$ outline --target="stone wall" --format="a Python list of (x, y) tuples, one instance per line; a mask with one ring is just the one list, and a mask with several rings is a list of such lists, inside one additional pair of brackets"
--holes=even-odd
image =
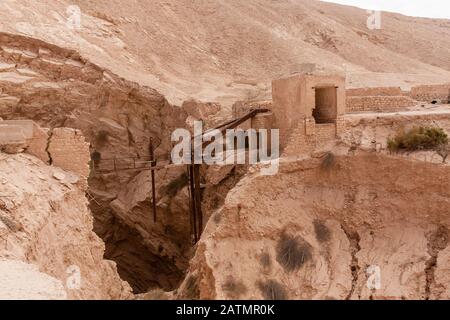
[(90, 159), (89, 145), (86, 141), (80, 130), (69, 128), (56, 128), (52, 130), (49, 144), (48, 151), (51, 156), (51, 160), (53, 165), (74, 173), (80, 177), (81, 183), (87, 187), (87, 181), (90, 171), (89, 165)]
[(316, 124), (315, 131), (315, 136), (316, 142), (327, 141), (332, 140), (336, 138), (336, 125), (332, 123), (328, 123), (324, 124)]
[(48, 143), (48, 138), (49, 138), (47, 130), (39, 127), (36, 123), (33, 122), (33, 134), (32, 138), (28, 142), (28, 147), (26, 151), (30, 154), (40, 159), (46, 163), (50, 163), (50, 158), (47, 151)]
[[(285, 148), (291, 134), (296, 128), (301, 121), (314, 116), (316, 109), (323, 110), (323, 106), (318, 106), (316, 102), (320, 103), (322, 99), (316, 100), (321, 97), (320, 90), (327, 88), (335, 88), (335, 95), (333, 98), (334, 109), (332, 113), (334, 118), (341, 116), (346, 113), (346, 108), (345, 77), (338, 75), (326, 75), (318, 74), (314, 75), (306, 74), (300, 74), (291, 76), (287, 78), (280, 79), (272, 81), (272, 91), (273, 105), (272, 110), (274, 114), (275, 124), (280, 130), (280, 144), (282, 149)], [(326, 101), (327, 106), (331, 101)], [(319, 111), (318, 119), (321, 116)], [(326, 115), (330, 114), (327, 111)]]
[[(345, 132), (339, 135), (343, 142), (349, 145), (354, 145), (361, 149), (374, 151), (387, 150), (387, 143), (388, 139), (393, 137), (400, 132), (411, 129), (415, 127), (437, 127), (441, 128), (450, 135), (450, 117), (448, 112), (441, 113), (432, 113), (390, 114), (370, 115), (370, 116), (354, 114), (345, 116)], [(436, 154), (438, 161), (440, 157)]]
[(258, 130), (259, 129), (267, 129), (269, 130), (273, 128), (273, 113), (269, 112), (265, 113), (257, 114), (257, 115), (251, 119), (251, 128)]
[(0, 123), (0, 146), (3, 151), (13, 153), (18, 152), (21, 150), (26, 150), (26, 152), (37, 157), (46, 163), (50, 160), (46, 151), (48, 140), (48, 136), (45, 130), (42, 129), (30, 120), (2, 120)]
[(435, 100), (441, 103), (450, 103), (450, 84), (444, 84), (442, 85), (424, 85), (413, 87), (411, 90), (411, 97), (419, 101), (430, 102)]
[(403, 110), (409, 107), (417, 106), (417, 102), (409, 97), (405, 96), (351, 96), (347, 98), (347, 112), (360, 112), (364, 111), (381, 112), (387, 112)]
[(336, 139), (337, 135), (337, 129), (336, 124), (332, 123), (320, 124), (315, 124), (313, 119), (306, 119), (305, 121), (299, 122), (297, 127), (292, 132), (289, 138), (286, 146), (282, 153), (283, 156), (297, 156), (302, 154), (309, 153)]
[(358, 96), (399, 96), (403, 95), (402, 91), (400, 87), (375, 87), (371, 88), (357, 88), (347, 89), (346, 92), (347, 97)]
[[(272, 110), (272, 101), (237, 101), (232, 107), (232, 114), (233, 118), (237, 118), (243, 116), (251, 110), (254, 109), (267, 109)], [(266, 122), (269, 121), (271, 126), (275, 125), (274, 124), (273, 114), (271, 112), (270, 115), (267, 119), (267, 114), (264, 115), (262, 114), (257, 115), (257, 117), (264, 116), (258, 120), (254, 120), (250, 119), (239, 125), (239, 128), (245, 130), (254, 127), (254, 125), (258, 126), (262, 124), (257, 122), (264, 121)]]
[(14, 153), (25, 152), (38, 158), (47, 164), (51, 164), (67, 171), (70, 171), (80, 177), (80, 185), (87, 187), (87, 181), (90, 171), (89, 165), (90, 159), (90, 154), (89, 145), (86, 141), (80, 130), (68, 128), (55, 128), (49, 134), (46, 129), (40, 128), (37, 124), (30, 120), (0, 120), (0, 150), (10, 153)]
[(271, 110), (273, 105), (272, 101), (237, 101), (232, 107), (232, 111), (233, 117), (240, 117), (244, 115), (250, 111), (252, 109), (269, 109)]

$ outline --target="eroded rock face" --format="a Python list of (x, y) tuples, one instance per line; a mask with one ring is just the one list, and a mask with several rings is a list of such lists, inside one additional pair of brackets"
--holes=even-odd
[[(35, 157), (26, 154), (8, 155), (0, 152), (0, 266), (3, 278), (1, 294), (6, 294), (5, 298), (72, 299), (132, 299), (131, 287), (120, 278), (114, 262), (103, 259), (105, 245), (93, 231), (93, 220), (84, 192), (77, 185), (63, 179), (71, 174), (58, 168), (46, 165)], [(25, 282), (29, 282), (29, 286), (25, 288)]]
[[(322, 158), (282, 162), (279, 175), (262, 177), (258, 172), (247, 176), (229, 193), (224, 205), (209, 222), (189, 270), (189, 274), (179, 290), (179, 298), (226, 299), (268, 299), (275, 298), (300, 299), (448, 299), (450, 280), (448, 276), (448, 245), (450, 222), (448, 215), (450, 192), (448, 185), (450, 171), (447, 166), (419, 162), (392, 157), (361, 153), (353, 156), (340, 156), (335, 158), (332, 166), (322, 166)], [(380, 270), (380, 288), (372, 276)]]
[[(115, 157), (143, 158), (149, 156), (149, 140), (153, 138), (157, 159), (168, 158), (171, 149), (170, 136), (175, 128), (184, 127), (187, 115), (182, 109), (170, 105), (164, 97), (154, 90), (122, 79), (82, 58), (77, 52), (61, 48), (30, 38), (0, 33), (0, 63), (9, 66), (0, 70), (0, 116), (5, 119), (30, 119), (47, 128), (69, 127), (81, 130), (90, 146), (91, 152), (103, 159)], [(107, 244), (107, 257), (117, 258), (121, 275), (133, 285), (137, 291), (143, 292), (152, 287), (162, 287), (168, 290), (174, 289), (182, 278), (182, 269), (187, 263), (185, 247), (190, 244), (189, 229), (180, 232), (166, 231), (182, 229), (173, 226), (181, 225), (187, 213), (175, 204), (165, 209), (165, 201), (161, 201), (157, 208), (171, 217), (168, 223), (154, 224), (151, 220), (151, 207), (146, 199), (150, 194), (149, 184), (134, 186), (133, 181), (146, 174), (133, 171), (114, 171), (110, 164), (110, 173), (92, 173), (89, 179), (89, 193), (94, 199), (91, 206), (95, 219), (95, 230)], [(162, 187), (178, 176), (176, 172), (168, 176), (164, 173), (158, 174), (158, 182)], [(141, 188), (142, 195), (138, 202), (125, 196), (132, 193), (134, 187)], [(138, 270), (150, 270), (140, 276), (130, 269), (126, 261), (134, 261)], [(124, 244), (123, 229), (135, 235), (129, 244)], [(158, 257), (156, 263), (152, 257)], [(136, 240), (141, 245), (135, 246)], [(115, 205), (109, 205), (116, 200)]]

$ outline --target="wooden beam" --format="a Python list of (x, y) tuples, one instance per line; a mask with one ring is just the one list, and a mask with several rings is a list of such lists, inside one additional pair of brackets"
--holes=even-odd
[[(157, 213), (156, 196), (155, 177), (155, 171), (151, 169), (151, 176), (152, 196), (153, 216), (153, 220), (155, 224), (157, 221)], [(154, 153), (153, 140), (154, 139), (150, 138), (150, 143), (149, 148), (150, 153), (151, 165), (153, 167), (156, 165), (156, 161), (154, 161)]]
[(191, 213), (191, 218), (193, 223), (192, 226), (193, 226), (192, 233), (194, 237), (194, 243), (197, 243), (198, 239), (197, 227), (196, 214), (197, 210), (196, 209), (196, 204), (194, 176), (194, 168), (192, 164), (190, 164), (189, 166), (188, 164), (189, 172), (190, 193)]
[(197, 221), (198, 219), (197, 238), (197, 242), (200, 238), (203, 230), (203, 217), (201, 205), (202, 201), (201, 200), (201, 196), (200, 175), (200, 165), (198, 164), (194, 164), (193, 166), (194, 178), (194, 188), (195, 203), (196, 203), (195, 207), (196, 211), (195, 210)]

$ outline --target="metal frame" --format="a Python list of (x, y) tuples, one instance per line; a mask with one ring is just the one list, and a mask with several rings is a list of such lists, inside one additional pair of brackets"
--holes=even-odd
[[(116, 157), (105, 159), (93, 160), (93, 172), (101, 174), (106, 174), (115, 172), (132, 171), (142, 171), (151, 170), (152, 205), (153, 221), (157, 223), (156, 183), (155, 171), (165, 169), (182, 166), (179, 164), (173, 164), (168, 160), (159, 161), (155, 158), (154, 149), (153, 138), (150, 138), (149, 149), (149, 157), (137, 158), (139, 157)], [(191, 164), (187, 164), (187, 174), (189, 178), (189, 187), (190, 217), (191, 233), (193, 237), (194, 245), (200, 239), (203, 229), (203, 215), (201, 205), (201, 197), (200, 164), (194, 164), (193, 154)], [(214, 130), (220, 130), (223, 135), (229, 129), (233, 129), (260, 113), (265, 113), (269, 111), (268, 109), (252, 109), (242, 117), (234, 118), (206, 131), (201, 134), (203, 142), (203, 137)], [(101, 169), (99, 165), (107, 163), (111, 164), (113, 169)], [(129, 162), (129, 166), (124, 168), (120, 168), (120, 161)], [(203, 148), (213, 142), (205, 141), (202, 145)], [(196, 136), (191, 139), (191, 144), (193, 144), (194, 139), (199, 137)], [(136, 165), (142, 164), (141, 167)]]

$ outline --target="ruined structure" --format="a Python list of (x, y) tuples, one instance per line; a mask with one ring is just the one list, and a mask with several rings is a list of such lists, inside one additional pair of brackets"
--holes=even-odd
[(450, 82), (449, 84), (435, 85), (428, 85), (416, 86), (411, 89), (411, 97), (417, 100), (432, 103), (450, 103)]
[(334, 75), (316, 75), (305, 74), (292, 76), (288, 78), (273, 81), (272, 87), (273, 97), (273, 111), (275, 119), (275, 127), (280, 128), (280, 143), (282, 149), (288, 145), (288, 141), (293, 139), (300, 138), (292, 135), (302, 135), (311, 142), (322, 135), (336, 135), (340, 128), (340, 121), (345, 112), (345, 77)]
[(90, 156), (89, 145), (86, 141), (80, 130), (68, 128), (43, 129), (33, 121), (29, 120), (0, 120), (0, 149), (9, 153), (17, 153), (23, 151), (36, 157), (44, 162), (71, 172), (78, 176), (83, 189), (87, 190), (87, 182), (90, 172), (89, 164), (90, 160)]
[[(190, 266), (188, 275), (178, 291), (177, 298), (224, 299), (448, 299), (450, 280), (448, 276), (450, 221), (448, 217), (449, 189), (446, 182), (449, 178), (448, 164), (442, 163), (442, 158), (434, 152), (419, 152), (413, 155), (395, 155), (387, 151), (387, 139), (402, 129), (417, 126), (437, 126), (450, 133), (450, 109), (444, 105), (421, 104), (399, 88), (366, 88), (345, 90), (344, 78), (336, 76), (316, 76), (304, 74), (273, 81), (273, 101), (236, 103), (233, 108), (234, 114), (263, 106), (271, 110), (271, 127), (280, 129), (280, 143), (284, 149), (278, 174), (274, 176), (265, 176), (257, 165), (230, 191), (224, 204), (209, 221)], [(368, 281), (370, 273), (375, 267), (382, 272), (381, 284), (375, 288)], [(350, 107), (347, 99), (360, 98), (364, 101), (360, 109)], [(354, 107), (355, 99), (349, 104)]]
[[(448, 115), (444, 105), (431, 115), (423, 115), (420, 109), (428, 105), (437, 104), (436, 108), (448, 102), (445, 98), (450, 85), (431, 85), (414, 87), (409, 91), (403, 90), (399, 87), (386, 87), (346, 88), (344, 76), (308, 73), (291, 76), (273, 81), (273, 101), (241, 101), (233, 104), (233, 114), (237, 117), (250, 109), (259, 108), (268, 108), (270, 113), (259, 115), (260, 124), (249, 123), (243, 128), (275, 128), (280, 130), (280, 144), (283, 156), (296, 156), (329, 146), (337, 139), (342, 139), (351, 144), (364, 145), (364, 148), (375, 149), (386, 149), (387, 138), (403, 128), (413, 127), (413, 123), (408, 124), (402, 119), (413, 119), (415, 123), (432, 126), (436, 123), (434, 119), (446, 119)], [(362, 136), (356, 137), (354, 130), (364, 123), (372, 123), (374, 133), (366, 130)], [(386, 119), (398, 118), (399, 121), (390, 122)], [(374, 125), (373, 117), (380, 120)], [(448, 123), (444, 122), (441, 126), (446, 127)], [(389, 123), (389, 128), (384, 127)]]
[(115, 263), (104, 259), (105, 245), (93, 231), (93, 216), (89, 209), (86, 194), (88, 163), (84, 160), (90, 156), (83, 137), (76, 130), (66, 128), (54, 129), (53, 135), (48, 135), (32, 121), (0, 121), (0, 144), (8, 153), (0, 152), (0, 299), (129, 299), (133, 297), (130, 286), (119, 277)]

